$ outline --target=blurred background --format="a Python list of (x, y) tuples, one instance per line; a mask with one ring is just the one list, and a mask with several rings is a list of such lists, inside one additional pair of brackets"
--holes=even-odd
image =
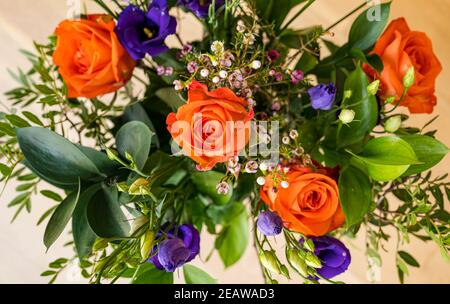
[[(63, 246), (69, 239), (68, 235), (62, 236), (46, 254), (43, 240), (45, 225), (35, 226), (39, 218), (51, 205), (50, 201), (43, 199), (33, 199), (32, 214), (23, 213), (14, 223), (10, 223), (16, 209), (7, 208), (7, 204), (15, 195), (15, 184), (9, 184), (0, 198), (0, 283), (46, 283), (49, 279), (40, 277), (40, 273), (47, 269), (48, 263), (60, 257), (73, 257), (72, 248)], [(2, 45), (0, 49), (0, 94), (16, 86), (15, 81), (9, 76), (7, 69), (16, 70), (17, 67), (28, 68), (27, 62), (18, 49), (31, 49), (33, 40), (44, 43), (58, 23), (69, 15), (71, 6), (76, 0), (15, 0), (13, 1), (0, 1), (0, 41)], [(438, 129), (437, 137), (446, 145), (450, 147), (450, 91), (447, 86), (450, 81), (450, 19), (450, 0), (393, 0), (390, 19), (404, 16), (413, 30), (426, 32), (433, 42), (434, 49), (444, 68), (437, 82), (436, 91), (439, 100), (433, 115), (439, 114), (439, 119), (432, 125), (432, 129)], [(254, 249), (250, 245), (241, 261), (230, 268), (225, 270), (218, 256), (214, 254), (207, 264), (202, 264), (213, 245), (213, 239), (205, 235), (202, 239), (202, 256), (194, 261), (222, 283), (263, 283)], [(412, 239), (410, 244), (402, 246), (420, 262), (421, 268), (410, 268), (410, 275), (404, 280), (408, 283), (450, 283), (450, 264), (441, 258), (437, 245)], [(330, 25), (360, 4), (363, 0), (318, 0), (291, 26), (298, 28), (316, 24)], [(349, 271), (337, 278), (348, 283), (368, 283), (367, 274), (367, 260), (365, 256), (365, 236), (362, 230), (355, 240), (344, 239), (352, 254), (353, 260)], [(395, 261), (395, 233), (394, 237), (381, 254), (383, 263), (379, 273), (379, 283), (398, 283)], [(185, 41), (201, 38), (201, 32), (194, 30), (200, 27), (191, 15), (180, 14), (182, 21), (178, 28)], [(58, 283), (79, 283), (86, 282), (80, 276), (75, 263), (61, 274)], [(345, 43), (353, 17), (334, 29), (334, 42), (340, 44)], [(410, 125), (421, 126), (433, 117), (432, 115), (416, 115), (408, 121)], [(447, 173), (450, 166), (450, 160), (447, 156), (434, 171), (436, 175)], [(89, 1), (85, 1), (89, 13), (102, 11)], [(6, 99), (0, 95), (0, 100), (4, 105), (8, 106)], [(175, 275), (177, 283), (182, 281), (181, 275)], [(39, 110), (36, 106), (30, 109)], [(450, 207), (447, 200), (446, 207)]]

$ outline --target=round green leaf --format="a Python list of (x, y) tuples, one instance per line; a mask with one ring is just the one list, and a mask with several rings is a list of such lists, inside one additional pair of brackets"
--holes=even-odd
[(138, 168), (141, 169), (143, 168), (148, 157), (149, 156), (153, 133), (145, 123), (138, 121), (133, 121), (126, 124), (120, 128), (116, 135), (116, 144), (119, 152), (124, 158), (128, 154), (132, 156)]
[(74, 185), (78, 184), (78, 179), (87, 180), (97, 178), (102, 175), (92, 161), (73, 144), (63, 137), (49, 130), (38, 127), (21, 128), (16, 131), (19, 144), (27, 162), (31, 165), (31, 168), (39, 175), (63, 185)]

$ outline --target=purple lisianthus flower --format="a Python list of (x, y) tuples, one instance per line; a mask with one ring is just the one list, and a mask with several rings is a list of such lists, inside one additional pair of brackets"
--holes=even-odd
[(317, 273), (327, 279), (330, 279), (346, 271), (351, 261), (351, 257), (350, 252), (342, 242), (332, 237), (328, 236), (324, 236), (320, 237), (312, 237), (310, 238), (313, 242), (315, 246), (315, 255), (321, 260), (322, 264), (322, 268), (317, 269)]
[[(200, 234), (194, 226), (185, 224), (178, 227), (175, 227), (168, 232), (164, 234), (167, 238), (158, 245), (153, 248), (152, 255), (149, 260), (150, 262), (154, 264), (156, 268), (170, 272), (174, 272), (175, 269), (194, 259), (198, 254), (200, 250)], [(163, 235), (160, 231), (159, 236)], [(156, 254), (153, 253), (157, 250)]]
[(258, 217), (257, 224), (258, 230), (262, 233), (267, 236), (273, 236), (277, 235), (281, 233), (283, 227), (283, 223), (281, 218), (275, 213), (271, 211), (266, 211), (261, 213)]
[(138, 60), (144, 58), (146, 54), (156, 56), (166, 51), (169, 48), (164, 44), (166, 37), (176, 32), (176, 19), (172, 17), (168, 14), (168, 9), (167, 0), (153, 0), (149, 6), (147, 13), (142, 10), (138, 7), (134, 5), (130, 5), (120, 13), (115, 31), (121, 44), (127, 51), (133, 59)]
[[(177, 4), (185, 7), (195, 14), (198, 18), (205, 18), (207, 17), (209, 12), (209, 8), (213, 1), (211, 0), (178, 0)], [(215, 8), (216, 10), (222, 6), (224, 5), (225, 0), (216, 0), (215, 3)]]
[(314, 109), (330, 110), (332, 106), (336, 96), (336, 89), (333, 83), (327, 84), (329, 85), (324, 84), (320, 84), (308, 90), (309, 95), (311, 100), (311, 104)]

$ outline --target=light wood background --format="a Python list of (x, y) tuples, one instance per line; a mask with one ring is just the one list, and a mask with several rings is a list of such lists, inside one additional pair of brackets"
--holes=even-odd
[[(46, 254), (42, 239), (45, 226), (35, 226), (39, 216), (50, 207), (50, 202), (43, 199), (34, 199), (32, 214), (22, 214), (13, 225), (9, 223), (15, 211), (5, 206), (14, 197), (14, 185), (10, 184), (0, 198), (0, 283), (45, 283), (48, 279), (39, 277), (40, 273), (45, 270), (48, 263), (59, 257), (70, 257), (74, 254), (71, 249), (61, 247), (69, 239), (63, 236)], [(0, 93), (16, 86), (5, 70), (21, 66), (26, 68), (26, 62), (19, 53), (19, 49), (30, 49), (32, 40), (43, 41), (54, 29), (58, 22), (68, 16), (70, 0), (16, 0), (0, 2)], [(402, 16), (406, 17), (412, 29), (426, 32), (432, 40), (436, 52), (442, 63), (444, 69), (437, 83), (438, 104), (434, 113), (441, 116), (433, 127), (440, 130), (438, 136), (446, 145), (450, 146), (449, 118), (450, 114), (450, 93), (448, 89), (450, 80), (450, 33), (449, 28), (450, 0), (393, 0), (391, 18)], [(411, 269), (410, 275), (405, 281), (411, 283), (450, 283), (450, 263), (443, 262), (436, 245), (413, 240), (404, 247), (417, 258), (422, 267)], [(200, 258), (195, 262), (209, 272), (222, 283), (261, 283), (260, 271), (253, 249), (249, 247), (243, 259), (228, 270), (224, 269), (219, 259), (215, 254), (207, 264), (202, 265)], [(292, 26), (301, 27), (316, 24), (329, 25), (361, 3), (361, 0), (319, 0)], [(351, 249), (353, 261), (349, 271), (339, 278), (350, 283), (365, 283), (367, 267), (364, 252), (364, 235), (360, 234), (356, 240), (345, 240)], [(381, 271), (381, 283), (397, 283), (394, 254), (382, 253), (383, 265)], [(194, 19), (184, 15), (181, 28), (182, 36), (191, 39), (201, 37)], [(83, 281), (77, 273), (76, 265), (61, 274), (60, 283), (78, 283)], [(336, 27), (334, 40), (338, 43), (345, 43), (351, 20)], [(206, 257), (213, 243), (212, 238), (205, 235), (202, 239), (202, 258)], [(433, 116), (427, 115), (416, 115), (409, 123), (417, 126), (421, 125)], [(448, 172), (450, 161), (448, 157), (435, 169), (437, 175)], [(90, 13), (98, 9), (88, 4)], [(393, 249), (394, 242), (390, 242), (386, 249)], [(0, 100), (7, 105), (5, 98), (1, 95)], [(181, 282), (179, 273), (176, 280)]]

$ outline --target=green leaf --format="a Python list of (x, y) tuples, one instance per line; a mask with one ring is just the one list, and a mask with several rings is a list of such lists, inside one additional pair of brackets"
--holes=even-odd
[(173, 273), (163, 271), (156, 268), (152, 263), (146, 263), (141, 265), (139, 270), (132, 282), (134, 284), (173, 284)]
[(12, 169), (9, 167), (1, 163), (0, 164), (0, 172), (3, 176), (7, 177), (8, 176), (12, 173)]
[(415, 258), (408, 253), (404, 251), (399, 251), (398, 253), (401, 258), (408, 264), (411, 266), (416, 267), (420, 267), (420, 265)]
[(72, 193), (67, 196), (58, 206), (55, 210), (50, 219), (46, 227), (44, 235), (44, 243), (47, 249), (48, 250), (52, 244), (56, 241), (64, 230), (67, 224), (72, 216), (74, 210), (80, 197), (81, 185), (79, 185), (78, 191)]
[(50, 276), (56, 274), (56, 271), (52, 270), (47, 270), (49, 271), (46, 271), (40, 274), (40, 276), (44, 277), (46, 276)]
[(113, 175), (120, 168), (120, 164), (114, 161), (110, 160), (106, 154), (107, 153), (100, 152), (94, 149), (87, 147), (77, 145), (77, 148), (91, 160), (100, 172), (108, 176)]
[(156, 91), (155, 95), (162, 100), (175, 111), (176, 110), (185, 103), (185, 102), (175, 90), (173, 87), (165, 87), (167, 88), (162, 88)]
[[(218, 250), (221, 258), (226, 268), (227, 268), (236, 263), (244, 254), (248, 244), (249, 238), (249, 229), (247, 212), (246, 212), (245, 207), (242, 212), (231, 221), (230, 221), (228, 226), (225, 226), (217, 239), (216, 238), (215, 246)], [(236, 202), (235, 204), (241, 204)]]
[(123, 118), (126, 122), (135, 121), (140, 121), (146, 124), (149, 128), (155, 135), (152, 139), (158, 148), (159, 146), (159, 139), (157, 135), (157, 133), (153, 124), (142, 105), (140, 103), (136, 103), (126, 107), (123, 114)]
[(449, 150), (446, 146), (437, 140), (429, 136), (416, 134), (414, 135), (405, 135), (399, 136), (404, 140), (411, 146), (421, 164), (415, 164), (410, 166), (403, 176), (408, 176), (417, 174), (431, 168), (437, 164), (445, 157)]
[(378, 107), (376, 98), (368, 93), (367, 89), (369, 82), (366, 75), (363, 71), (359, 65), (348, 77), (345, 82), (344, 89), (346, 91), (351, 91), (352, 93), (351, 97), (345, 101), (346, 108), (355, 111), (355, 119), (350, 123), (342, 126), (338, 132), (337, 143), (338, 148), (342, 148), (350, 146), (353, 144), (362, 142), (363, 140), (372, 130), (376, 126), (378, 114)]
[(381, 181), (389, 181), (399, 177), (408, 169), (411, 164), (418, 164), (419, 162), (411, 146), (405, 141), (399, 137), (395, 136), (386, 136), (384, 137), (374, 138), (365, 145), (361, 154), (356, 157), (363, 162), (367, 168), (369, 174), (374, 180)]
[(390, 10), (390, 2), (372, 7), (362, 13), (358, 17), (354, 22), (350, 30), (349, 37), (349, 44), (350, 48), (357, 48), (362, 50), (366, 50), (373, 46), (376, 42), (383, 31), (386, 25), (389, 18)]
[(14, 126), (19, 128), (23, 128), (30, 127), (30, 125), (27, 121), (20, 117), (16, 115), (12, 114), (8, 115), (6, 115), (5, 118)]
[(131, 155), (136, 163), (139, 169), (143, 168), (147, 159), (149, 155), (153, 133), (145, 123), (138, 121), (133, 121), (126, 124), (117, 132), (116, 137), (116, 143), (119, 153), (125, 158), (127, 153)]
[(224, 176), (224, 174), (218, 172), (212, 171), (206, 171), (202, 172), (198, 171), (191, 174), (191, 178), (197, 189), (201, 193), (206, 195), (212, 199), (214, 203), (219, 204), (225, 204), (229, 202), (233, 194), (233, 188), (231, 184), (229, 184), (230, 188), (228, 193), (225, 195), (219, 194), (216, 189), (217, 184), (219, 183)]
[(55, 184), (64, 185), (74, 185), (78, 184), (78, 179), (87, 180), (91, 180), (102, 175), (91, 160), (86, 156), (73, 144), (63, 137), (43, 128), (37, 127), (17, 129), (17, 136), (20, 147), (31, 169), (38, 175), (46, 180)]
[(296, 6), (307, 1), (305, 0), (256, 0), (256, 7), (258, 11), (258, 16), (266, 20), (270, 23), (274, 22), (276, 30), (280, 28), (289, 12)]
[(3, 133), (9, 136), (15, 137), (16, 134), (13, 128), (8, 124), (4, 122), (0, 122), (0, 134)]
[(48, 190), (43, 190), (39, 192), (42, 194), (42, 195), (55, 201), (60, 202), (63, 200), (61, 196), (58, 194), (52, 191)]
[(96, 235), (103, 238), (124, 237), (128, 237), (130, 229), (127, 219), (120, 207), (120, 204), (118, 198), (118, 192), (116, 187), (107, 187), (103, 185), (102, 190), (97, 192), (93, 197), (87, 207), (87, 215), (89, 224)]
[(185, 280), (186, 284), (217, 284), (217, 280), (213, 278), (207, 273), (201, 269), (195, 266), (191, 265), (184, 265), (183, 270)]
[(30, 121), (40, 126), (44, 126), (42, 122), (36, 115), (32, 113), (27, 111), (23, 111), (22, 114)]
[(96, 184), (91, 186), (85, 190), (81, 193), (79, 198), (78, 203), (73, 213), (72, 218), (72, 230), (74, 242), (79, 259), (81, 260), (88, 255), (91, 251), (93, 245), (97, 237), (93, 230), (89, 225), (87, 214), (87, 207), (90, 202), (93, 198), (96, 193), (101, 190), (101, 184)]
[(373, 199), (372, 196), (372, 186), (366, 174), (354, 167), (350, 166), (342, 171), (339, 178), (339, 192), (341, 205), (346, 218), (346, 223), (348, 227), (358, 223), (362, 220), (369, 210)]

